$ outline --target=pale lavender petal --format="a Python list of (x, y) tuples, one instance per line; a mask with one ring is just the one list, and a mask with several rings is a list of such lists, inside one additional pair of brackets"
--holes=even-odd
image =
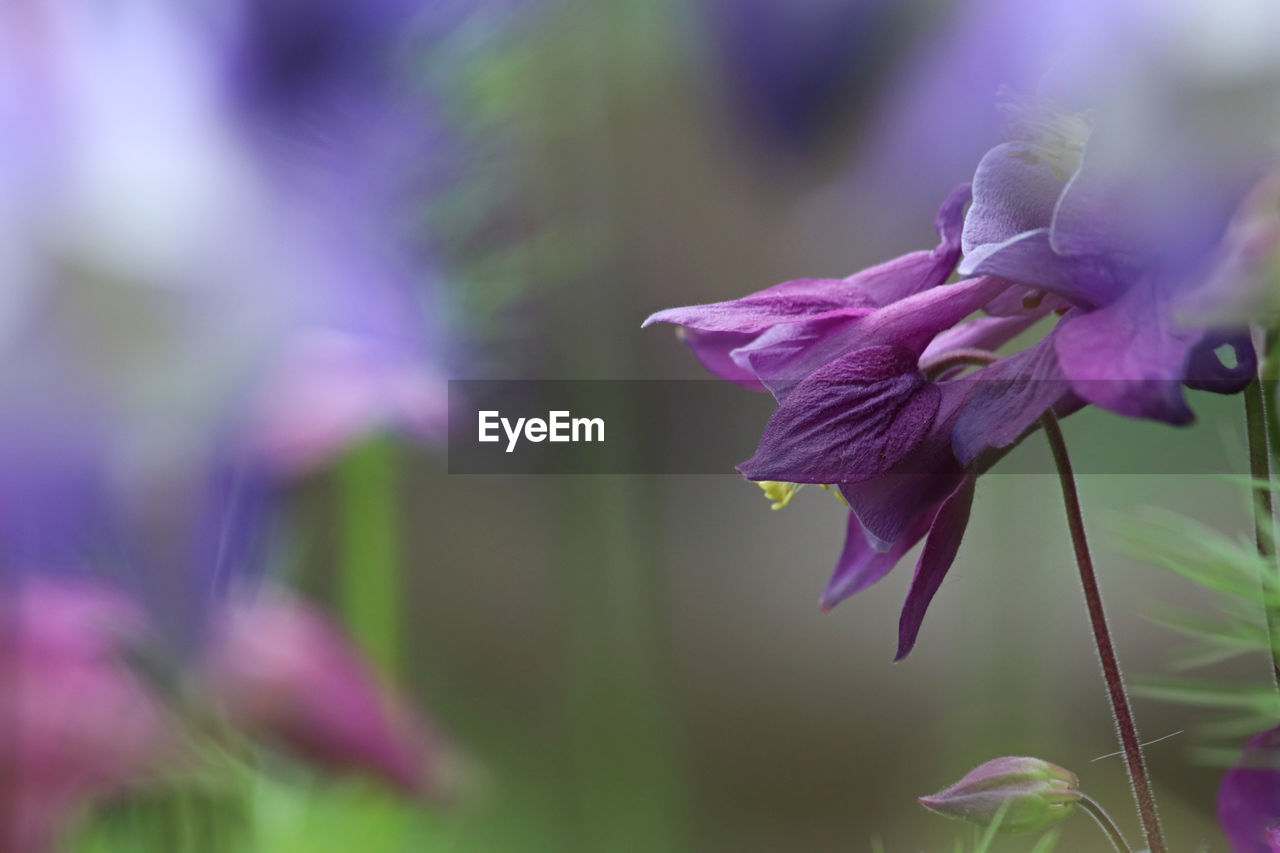
[(1002, 243), (985, 244), (966, 256), (959, 266), (960, 274), (996, 276), (1057, 294), (1075, 304), (1088, 306), (1106, 304), (1114, 299), (1120, 287), (1106, 267), (1090, 259), (1066, 258), (1056, 253), (1050, 245), (1050, 230), (1046, 227), (1024, 232)]
[(962, 245), (966, 258), (973, 258), (978, 250), (1005, 242), (1025, 232), (1050, 227), (1058, 198), (1066, 182), (1052, 167), (1048, 153), (1038, 146), (1026, 143), (1012, 142), (993, 147), (980, 161), (973, 182), (973, 201), (964, 223)]
[(913, 581), (901, 615), (899, 629), (899, 646), (895, 661), (901, 661), (913, 648), (928, 606), (953, 563), (968, 523), (974, 494), (975, 478), (966, 477), (957, 489), (941, 506), (931, 525), (925, 547), (918, 563)]

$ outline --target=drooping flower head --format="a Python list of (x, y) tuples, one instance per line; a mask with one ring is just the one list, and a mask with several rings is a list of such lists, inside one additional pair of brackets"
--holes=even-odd
[[(1107, 27), (1092, 28), (1089, 4), (1028, 25), (1038, 34), (1004, 68), (1023, 91), (999, 97), (1018, 106), (1001, 121), (1008, 138), (980, 158), (969, 190), (951, 194), (938, 220), (943, 243), (932, 252), (910, 254), (844, 279), (797, 280), (730, 302), (661, 311), (648, 320), (676, 323), (699, 359), (716, 374), (746, 387), (770, 390), (780, 403), (755, 456), (739, 468), (751, 480), (837, 485), (852, 510), (845, 547), (823, 601), (824, 609), (875, 582), (922, 539), (925, 543), (899, 627), (899, 658), (912, 648), (927, 606), (956, 556), (972, 503), (975, 479), (1052, 411), (1062, 416), (1091, 403), (1124, 415), (1186, 425), (1193, 419), (1183, 387), (1234, 393), (1254, 378), (1257, 358), (1241, 320), (1204, 310), (1211, 297), (1237, 301), (1251, 286), (1267, 241), (1231, 223), (1271, 165), (1280, 71), (1273, 51), (1251, 51), (1202, 67), (1178, 49), (1193, 35), (1201, 47), (1259, 47), (1232, 41), (1239, 34), (1195, 28), (1207, 6), (1189, 0), (1151, 34), (1141, 31), (1153, 11), (1136, 2)], [(981, 6), (1001, 24), (980, 33), (1013, 36), (1030, 8), (995, 2)], [(1054, 323), (1039, 343), (999, 358), (997, 350), (1041, 321)], [(950, 163), (936, 134), (928, 133), (929, 151), (907, 146), (911, 156)], [(1243, 122), (1209, 121), (1215, 109), (1250, 113)], [(973, 68), (947, 67), (948, 79), (964, 81)], [(1260, 27), (1276, 17), (1257, 8)], [(1069, 26), (1050, 26), (1064, 15)]]

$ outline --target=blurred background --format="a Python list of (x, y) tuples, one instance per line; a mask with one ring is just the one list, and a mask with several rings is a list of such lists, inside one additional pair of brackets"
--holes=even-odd
[[(878, 585), (825, 615), (817, 603), (843, 539), (847, 511), (826, 493), (809, 489), (780, 512), (737, 475), (451, 475), (439, 433), (382, 416), (313, 439), (326, 448), (276, 484), (262, 574), (285, 581), (336, 616), (375, 669), (429, 715), (467, 757), (466, 793), (448, 808), (406, 805), (378, 787), (285, 771), (258, 783), (260, 849), (522, 851), (946, 851), (969, 830), (927, 813), (916, 802), (996, 754), (1035, 755), (1072, 769), (1133, 838), (1139, 837), (1071, 553), (1056, 476), (997, 472), (982, 479), (966, 541), (910, 659), (893, 665), (895, 631), (914, 556)], [(429, 344), (418, 351), (434, 379), (695, 379), (707, 376), (666, 327), (640, 331), (641, 320), (660, 308), (730, 299), (794, 277), (840, 277), (908, 250), (933, 247), (936, 207), (997, 137), (994, 119), (965, 122), (963, 110), (916, 109), (911, 93), (954, 83), (929, 76), (945, 59), (988, 49), (960, 39), (983, 4), (920, 0), (530, 0), (421, 5), (428, 50), (399, 69), (429, 93), (430, 126), (405, 137), (399, 118), (379, 125), (393, 141), (432, 139), (432, 145), (383, 145), (382, 131), (330, 149), (361, 163), (404, 166), (377, 178), (379, 191), (423, 187), (394, 223), (414, 222), (414, 248), (398, 257), (430, 258), (430, 273), (406, 275)], [(1237, 538), (1251, 530), (1249, 506), (1238, 485), (1210, 475), (1247, 470), (1240, 400), (1193, 394), (1199, 425), (1181, 430), (1086, 410), (1063, 424), (1082, 476), (1082, 497), (1121, 660), (1132, 681), (1166, 672), (1174, 636), (1145, 618), (1160, 601), (1202, 607), (1192, 588), (1122, 555), (1115, 536), (1145, 504), (1182, 512)], [(1219, 769), (1194, 762), (1196, 710), (1138, 699), (1136, 709), (1144, 739), (1175, 735), (1148, 750), (1169, 837), (1224, 850), (1212, 814)], [(279, 77), (294, 86), (362, 38), (356, 10), (324, 20), (332, 4), (280, 3)], [(303, 224), (321, 247), (357, 240), (341, 219), (352, 194), (285, 168), (280, 210), (297, 211), (302, 197), (322, 212)], [(290, 163), (309, 124), (275, 105), (268, 120), (256, 100), (238, 114), (264, 163)], [(90, 815), (74, 849), (143, 849), (140, 809), (125, 798)], [(1005, 43), (997, 70), (977, 69), (965, 85), (974, 102), (994, 105), (1003, 72), (1015, 83), (1037, 51), (1032, 37)], [(1080, 816), (1066, 823), (1059, 850), (1105, 850), (1095, 826)], [(1010, 470), (1049, 471), (1047, 449), (1037, 436), (1016, 451)], [(203, 849), (197, 832), (177, 832), (155, 849)], [(746, 420), (725, 441), (753, 445), (765, 424)], [(1266, 662), (1248, 659), (1228, 673), (1265, 682)], [(195, 33), (226, 33), (219, 13), (200, 14)], [(39, 68), (41, 47), (10, 37), (0, 49), (28, 48)], [(339, 98), (359, 109), (377, 105), (354, 89)], [(1012, 838), (993, 850), (1028, 850), (1033, 839)], [(304, 253), (328, 272), (347, 261)], [(134, 449), (116, 469), (137, 475)], [(16, 178), (0, 192), (22, 197)]]

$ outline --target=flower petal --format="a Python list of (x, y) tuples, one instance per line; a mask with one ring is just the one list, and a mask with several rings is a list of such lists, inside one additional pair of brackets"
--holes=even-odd
[(733, 356), (733, 352), (756, 339), (753, 334), (730, 332), (701, 332), (688, 327), (680, 327), (677, 331), (678, 335), (690, 348), (706, 369), (717, 376), (751, 390), (764, 391), (765, 387), (748, 366), (744, 366)]
[(1177, 425), (1190, 423), (1195, 418), (1183, 397), (1181, 386), (1189, 353), (1200, 337), (1197, 331), (1172, 327), (1163, 296), (1157, 287), (1144, 278), (1108, 307), (1065, 318), (1054, 334), (1057, 357), (1075, 392), (1084, 400), (1125, 416), (1156, 419)]
[(1052, 292), (1076, 304), (1088, 306), (1104, 305), (1113, 300), (1119, 288), (1106, 267), (1092, 259), (1067, 257), (1057, 254), (1050, 245), (1050, 233), (1047, 227), (1024, 232), (1004, 242), (984, 245), (967, 254), (957, 269), (963, 275), (988, 275), (1008, 279), (1027, 286)]
[(968, 523), (974, 494), (975, 478), (967, 476), (955, 491), (941, 506), (931, 525), (924, 550), (917, 565), (915, 576), (902, 611), (899, 628), (899, 646), (895, 661), (901, 661), (913, 649), (927, 609), (954, 560)]
[[(1249, 333), (1243, 330), (1210, 332), (1194, 345), (1188, 357), (1184, 382), (1190, 388), (1224, 394), (1233, 394), (1242, 391), (1257, 375), (1257, 356)], [(1228, 367), (1216, 353), (1223, 347), (1229, 347), (1235, 354), (1235, 365)]]
[(1065, 185), (1065, 179), (1053, 170), (1048, 153), (1038, 146), (1021, 142), (1012, 142), (999, 145), (987, 152), (978, 165), (973, 182), (973, 203), (965, 219), (962, 237), (963, 252), (968, 259), (985, 247), (1003, 243), (1025, 232), (1050, 226), (1057, 201)]
[(910, 454), (929, 432), (940, 403), (941, 392), (916, 370), (916, 353), (898, 346), (875, 346), (856, 350), (822, 367), (794, 387), (772, 417), (755, 455), (738, 469), (747, 479), (813, 483), (853, 482), (888, 471)]
[(877, 548), (885, 552), (907, 533), (916, 519), (923, 514), (932, 515), (934, 508), (954, 491), (965, 474), (951, 451), (948, 435), (944, 434), (925, 441), (908, 463), (915, 473), (894, 473), (857, 483), (841, 483), (841, 493)]
[(857, 516), (851, 512), (849, 518), (846, 539), (834, 572), (821, 598), (821, 607), (825, 613), (845, 599), (874, 584), (890, 571), (905, 554), (927, 534), (934, 513), (923, 513), (910, 523), (902, 535), (886, 551), (878, 550), (876, 542), (871, 541)]
[[(854, 276), (848, 279), (802, 279), (787, 281), (739, 299), (702, 305), (679, 307), (657, 312), (645, 320), (643, 328), (658, 322), (674, 323), (702, 332), (727, 332), (743, 334), (759, 334), (774, 325), (836, 315), (856, 315), (869, 313), (876, 305)], [(883, 266), (900, 265), (904, 258), (898, 258)]]
[(1034, 347), (1004, 358), (955, 382), (972, 384), (972, 389), (952, 432), (952, 445), (959, 461), (966, 465), (988, 448), (1009, 446), (1018, 440), (1028, 428), (1033, 426), (1046, 411), (1071, 390), (1058, 362), (1051, 334)]

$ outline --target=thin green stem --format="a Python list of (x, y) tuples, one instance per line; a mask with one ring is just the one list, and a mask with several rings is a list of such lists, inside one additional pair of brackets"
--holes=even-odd
[(1120, 737), (1130, 781), (1146, 838), (1149, 853), (1167, 853), (1136, 726), (1106, 617), (1087, 538), (1075, 480), (1064, 437), (1055, 415), (1050, 411), (1043, 416), (1043, 425), (1059, 474), (1067, 518), (1092, 629), (1110, 700)]
[(1132, 848), (1128, 845), (1118, 827), (1098, 802), (1088, 796), (1082, 794), (1079, 804), (1095, 821), (1107, 836), (1118, 853), (1133, 853)]
[(401, 551), (396, 447), (391, 440), (376, 440), (356, 449), (338, 468), (340, 540), (339, 594), (346, 622), (356, 641), (382, 676), (390, 678), (397, 674), (400, 641)]
[[(1260, 379), (1256, 379), (1246, 387), (1244, 394), (1251, 477), (1259, 483), (1271, 481), (1270, 449), (1268, 445), (1267, 408)], [(1274, 571), (1275, 539), (1274, 509), (1271, 489), (1263, 486), (1253, 489), (1253, 504), (1255, 541), (1258, 554), (1265, 559), (1269, 569)], [(1271, 601), (1272, 596), (1267, 596), (1268, 603), (1265, 609), (1275, 677), (1280, 685), (1280, 612)], [(1264, 587), (1274, 586), (1263, 579)]]

